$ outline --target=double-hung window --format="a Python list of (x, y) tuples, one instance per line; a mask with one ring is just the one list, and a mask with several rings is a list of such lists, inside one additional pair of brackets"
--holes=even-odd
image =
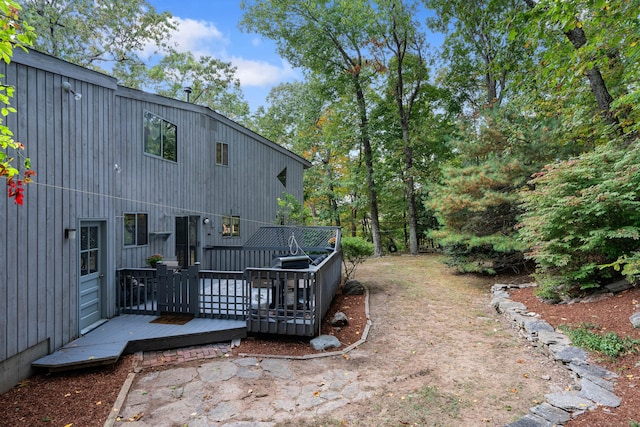
[(142, 246), (148, 244), (148, 214), (144, 213), (124, 213), (124, 221), (123, 238), (124, 246)]
[(160, 157), (167, 160), (177, 162), (177, 126), (150, 112), (144, 112), (144, 151), (149, 154)]

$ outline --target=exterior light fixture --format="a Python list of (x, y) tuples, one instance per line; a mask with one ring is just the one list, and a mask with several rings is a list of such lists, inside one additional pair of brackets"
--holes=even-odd
[(66, 239), (73, 240), (76, 238), (76, 229), (67, 228), (66, 230), (65, 228), (64, 234)]
[(75, 91), (72, 87), (70, 83), (71, 82), (66, 81), (62, 83), (62, 85), (63, 89), (73, 94), (74, 95), (74, 99), (77, 101), (81, 100), (82, 96), (82, 94)]

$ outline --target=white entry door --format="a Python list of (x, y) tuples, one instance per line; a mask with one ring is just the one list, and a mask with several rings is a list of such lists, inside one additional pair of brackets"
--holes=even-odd
[(99, 325), (103, 317), (103, 267), (102, 262), (103, 256), (103, 251), (102, 232), (103, 224), (99, 222), (82, 222), (80, 227), (79, 240), (79, 249), (80, 281), (79, 288), (80, 320), (79, 324), (81, 333), (85, 333), (92, 328), (92, 325)]

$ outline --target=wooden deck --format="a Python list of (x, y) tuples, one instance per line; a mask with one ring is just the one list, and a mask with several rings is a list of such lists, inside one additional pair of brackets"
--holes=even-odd
[(115, 363), (122, 354), (143, 351), (159, 350), (218, 342), (230, 341), (234, 339), (247, 337), (247, 325), (245, 320), (230, 320), (195, 318), (183, 325), (150, 323), (158, 317), (151, 315), (119, 315), (83, 336), (69, 343), (59, 350), (33, 362), (31, 366), (39, 368), (46, 368), (52, 371), (59, 371)]

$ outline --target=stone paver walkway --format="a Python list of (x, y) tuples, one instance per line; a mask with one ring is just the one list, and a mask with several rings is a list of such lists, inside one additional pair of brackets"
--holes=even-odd
[(313, 360), (292, 360), (249, 357), (243, 358), (224, 358), (226, 347), (219, 345), (144, 354), (142, 363), (146, 366), (157, 366), (191, 358), (200, 358), (204, 361), (199, 365), (146, 372), (133, 384), (114, 424), (133, 427), (150, 426), (159, 427), (180, 425), (222, 427), (269, 427), (291, 418), (292, 414), (309, 417), (328, 415), (336, 409), (372, 396), (374, 388), (346, 365), (343, 358), (337, 356)]

